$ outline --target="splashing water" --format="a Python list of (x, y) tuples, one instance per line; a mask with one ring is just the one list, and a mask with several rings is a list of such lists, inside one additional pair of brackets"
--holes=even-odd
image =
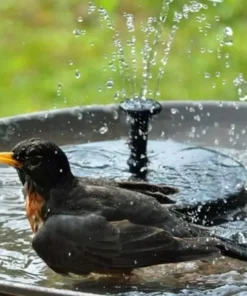
[[(113, 35), (113, 45), (115, 49), (109, 56), (105, 57), (110, 71), (115, 73), (118, 72), (121, 79), (121, 87), (115, 91), (114, 99), (137, 98), (145, 99), (149, 97), (155, 98), (161, 95), (160, 86), (165, 74), (165, 69), (172, 49), (172, 45), (177, 32), (179, 29), (182, 21), (189, 19), (191, 14), (197, 14), (208, 9), (210, 4), (214, 6), (224, 1), (210, 1), (207, 5), (194, 0), (189, 0), (186, 4), (182, 3), (180, 11), (174, 11), (172, 4), (174, 0), (163, 0), (159, 15), (148, 17), (146, 23), (141, 23), (139, 27), (135, 22), (134, 15), (126, 12), (123, 15), (127, 30), (127, 38), (121, 38), (120, 31), (115, 23), (111, 19), (107, 11), (104, 7), (98, 7), (90, 1), (88, 11), (89, 15), (93, 13), (98, 14), (101, 27), (112, 31)], [(219, 47), (217, 50), (218, 58), (224, 54), (222, 48), (233, 45), (233, 30), (229, 27), (224, 27), (222, 36), (218, 36), (219, 42)], [(205, 27), (199, 27), (199, 32), (202, 32), (206, 37), (211, 27), (211, 23), (205, 22), (207, 18), (204, 13), (197, 17), (197, 21), (201, 23), (205, 23)], [(137, 46), (137, 34), (139, 30), (143, 37), (143, 46), (140, 50)], [(230, 67), (229, 61), (229, 53), (225, 51), (226, 67)], [(113, 89), (113, 84), (107, 82), (105, 86), (109, 89)], [(218, 78), (221, 77), (221, 72), (217, 71), (213, 76)], [(210, 78), (211, 74), (206, 72), (204, 77)], [(211, 86), (214, 88), (218, 85), (214, 81)], [(216, 15), (215, 22), (219, 22), (220, 18)], [(205, 53), (205, 48), (201, 48), (201, 53)], [(214, 51), (210, 48), (207, 52)], [(139, 69), (143, 72), (139, 75)], [(223, 78), (222, 84), (226, 83)], [(191, 54), (189, 48), (187, 53)], [(113, 79), (109, 77), (109, 82)]]
[[(195, 60), (193, 54), (198, 54), (211, 55), (210, 59), (217, 59), (219, 63), (219, 69), (213, 72), (207, 68), (206, 64), (200, 60), (198, 74), (202, 79), (206, 78), (204, 85), (208, 86), (217, 91), (227, 85), (228, 80), (223, 75), (231, 72), (230, 56), (231, 52), (229, 48), (234, 44), (234, 37), (233, 30), (228, 24), (220, 25), (221, 15), (211, 15), (207, 13), (210, 8), (219, 6), (225, 1), (221, 0), (212, 0), (202, 3), (200, 1), (192, 0), (181, 1), (178, 7), (178, 1), (175, 5), (173, 0), (163, 0), (159, 11), (156, 15), (147, 17), (144, 21), (137, 22), (138, 17), (134, 13), (124, 12), (116, 22), (104, 6), (99, 6), (92, 2), (88, 3), (88, 17), (99, 20), (99, 30), (104, 30), (104, 34), (110, 34), (107, 36), (112, 36), (112, 50), (104, 54), (104, 60), (106, 63), (102, 70), (105, 72), (109, 71), (109, 76), (98, 85), (98, 91), (102, 97), (112, 96), (116, 100), (130, 98), (139, 98), (143, 99), (150, 98), (157, 99), (160, 97), (165, 100), (165, 94), (161, 92), (163, 80), (167, 78), (166, 82), (170, 79), (170, 66), (172, 67), (174, 79), (179, 83), (181, 82), (183, 77), (187, 78), (185, 74), (180, 71), (179, 67), (174, 60), (176, 60), (175, 53), (171, 55), (174, 41), (179, 44), (180, 34), (191, 20), (198, 22), (198, 32), (204, 36), (206, 45), (200, 45), (199, 52), (196, 47), (197, 39), (196, 35), (188, 36), (189, 41), (185, 49), (181, 46), (181, 52), (186, 52), (189, 60)], [(77, 16), (76, 21), (77, 25), (73, 32), (75, 37), (79, 37), (87, 33), (81, 26), (87, 25), (84, 21), (85, 17)], [(89, 44), (96, 47), (96, 42), (93, 41)], [(81, 76), (74, 74), (75, 79)], [(175, 47), (176, 51), (178, 47), (176, 43)], [(167, 66), (168, 62), (172, 64)], [(204, 66), (206, 71), (202, 70)]]
[[(231, 71), (231, 52), (230, 48), (234, 43), (234, 33), (229, 24), (220, 22), (222, 18), (220, 13), (215, 15), (208, 13), (210, 8), (218, 12), (214, 7), (220, 6), (224, 0), (209, 0), (202, 3), (195, 0), (185, 0), (175, 4), (173, 0), (163, 0), (159, 11), (156, 15), (147, 17), (147, 19), (139, 22), (139, 16), (125, 11), (116, 22), (105, 7), (99, 6), (92, 2), (88, 3), (88, 17), (99, 20), (99, 30), (104, 30), (104, 34), (112, 35), (112, 48), (104, 56), (105, 66), (101, 67), (104, 72), (109, 72), (109, 76), (104, 79), (98, 86), (98, 92), (102, 98), (111, 96), (116, 100), (130, 98), (152, 99), (166, 98), (162, 86), (164, 79), (167, 79), (165, 83), (171, 79), (171, 68), (173, 72), (173, 79), (180, 83), (184, 80), (192, 81), (179, 69), (179, 64), (176, 65), (176, 52), (172, 52), (173, 44), (176, 51), (180, 42), (180, 34), (183, 38), (184, 28), (193, 20), (197, 23), (198, 31), (205, 39), (205, 44), (199, 44), (200, 48), (196, 48), (197, 35), (188, 36), (188, 42), (185, 48), (181, 47), (181, 52), (187, 53), (184, 59), (192, 60), (192, 65), (198, 56), (192, 56), (199, 53), (212, 60), (216, 58), (220, 68), (215, 71), (199, 60), (197, 74), (205, 81), (204, 85), (217, 91), (224, 88), (230, 80), (226, 79)], [(73, 34), (78, 40), (82, 40), (87, 31), (82, 28), (87, 25), (86, 16), (76, 15), (76, 23)], [(72, 74), (77, 80), (81, 76), (74, 67)], [(89, 42), (91, 46), (97, 46), (97, 40)], [(176, 95), (176, 91), (167, 91)], [(179, 53), (178, 62), (181, 58), (181, 53)], [(69, 61), (69, 65), (73, 65), (73, 61)]]

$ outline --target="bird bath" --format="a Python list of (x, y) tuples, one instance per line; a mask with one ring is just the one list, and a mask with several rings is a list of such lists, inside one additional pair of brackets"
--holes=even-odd
[[(39, 295), (80, 295), (78, 292), (102, 294), (109, 293), (113, 294), (124, 293), (138, 295), (138, 291), (143, 291), (147, 293), (154, 291), (162, 293), (166, 292), (170, 295), (182, 295), (190, 291), (191, 295), (197, 295), (198, 291), (218, 291), (219, 295), (229, 289), (233, 291), (247, 290), (245, 270), (247, 265), (235, 260), (220, 260), (214, 263), (193, 262), (160, 266), (137, 270), (131, 280), (100, 278), (92, 278), (84, 279), (76, 277), (66, 278), (57, 275), (50, 271), (31, 249), (31, 233), (24, 211), (24, 202), (21, 192), (21, 186), (13, 169), (1, 166), (0, 170), (1, 180), (1, 226), (0, 230), (1, 242), (0, 255), (1, 261), (0, 284), (0, 292), (15, 295), (30, 295), (35, 292)], [(75, 174), (89, 176), (128, 179), (130, 175), (126, 162), (129, 155), (129, 148), (124, 144), (127, 137), (129, 126), (124, 115), (120, 110), (118, 105), (90, 106), (83, 108), (74, 108), (23, 115), (10, 118), (4, 118), (0, 120), (1, 147), (2, 151), (11, 149), (18, 141), (38, 135), (43, 138), (51, 139), (63, 147), (69, 157)], [(245, 147), (247, 140), (245, 120), (247, 109), (245, 104), (231, 102), (220, 104), (216, 102), (163, 102), (161, 112), (152, 123), (153, 127), (149, 134), (148, 151), (150, 162), (148, 180), (155, 182), (165, 182), (172, 185), (170, 180), (171, 170), (166, 170), (165, 165), (171, 157), (175, 162), (184, 161), (182, 156), (197, 157), (195, 152), (185, 151), (183, 145), (208, 147), (213, 150), (221, 152), (244, 164), (247, 162)], [(244, 242), (247, 231), (244, 219), (239, 216), (241, 221), (235, 221), (216, 226), (216, 230), (222, 235)], [(242, 166), (236, 165), (233, 169), (239, 171), (240, 175), (230, 177), (236, 181), (235, 192), (247, 176)], [(224, 168), (220, 185), (213, 191), (220, 195), (224, 192), (226, 175)], [(99, 132), (105, 122), (109, 130), (103, 134)], [(194, 120), (194, 116), (201, 116), (201, 121), (197, 125)], [(234, 133), (230, 132), (231, 127), (233, 121), (235, 125)], [(229, 159), (224, 165), (230, 168), (231, 164)], [(176, 198), (184, 203), (182, 195)], [(228, 280), (231, 285), (222, 287)], [(187, 198), (187, 203), (193, 203), (193, 195), (190, 202)], [(186, 163), (193, 163), (193, 157)], [(176, 153), (179, 148), (182, 154)], [(171, 161), (170, 168), (175, 165)], [(175, 115), (172, 110), (177, 109)], [(239, 178), (240, 185), (236, 183)], [(66, 289), (66, 292), (58, 289)]]
[[(171, 196), (175, 203), (171, 205), (181, 212), (190, 215), (193, 222), (211, 226), (216, 233), (246, 244), (247, 228), (245, 220), (247, 216), (245, 207), (247, 200), (245, 188), (247, 157), (246, 153), (247, 133), (246, 115), (247, 111), (246, 104), (233, 102), (199, 101), (167, 101), (162, 103), (162, 112), (156, 115), (149, 128), (147, 154), (149, 161), (147, 181), (157, 183), (164, 183), (180, 188), (180, 193)], [(55, 274), (37, 257), (31, 247), (32, 235), (24, 211), (24, 200), (21, 190), (21, 185), (14, 170), (0, 165), (0, 199), (1, 203), (0, 230), (1, 243), (0, 248), (0, 295), (85, 295), (93, 294), (128, 295), (154, 294), (167, 295), (222, 295), (247, 292), (246, 264), (237, 260), (223, 258), (213, 262), (191, 262), (150, 267), (136, 270), (131, 278), (112, 278), (93, 275), (87, 278), (75, 277), (62, 277)], [(130, 152), (127, 144), (129, 124), (126, 120), (126, 116), (122, 111), (124, 105), (115, 104), (106, 106), (90, 106), (48, 111), (0, 119), (0, 151), (10, 150), (16, 143), (24, 139), (38, 136), (45, 139), (49, 139), (62, 146), (69, 158), (74, 173), (79, 176), (103, 177), (126, 180), (132, 177), (127, 162)], [(166, 43), (162, 42), (162, 26), (158, 26), (157, 32), (149, 20), (143, 31), (148, 37), (142, 53), (143, 71), (141, 92), (137, 94), (135, 89), (130, 96), (144, 98), (150, 95), (148, 84), (152, 66), (156, 64), (156, 45), (164, 45), (156, 85), (160, 85), (171, 46), (181, 18), (188, 18), (189, 14), (199, 11), (207, 6), (194, 1), (189, 1), (190, 5), (184, 6), (181, 14), (175, 12), (172, 28)], [(133, 86), (132, 76), (137, 77), (135, 42), (132, 15), (125, 14), (127, 25), (131, 38), (128, 45), (131, 51), (132, 74), (130, 73), (123, 51), (123, 47), (117, 30), (114, 39), (115, 51), (113, 58), (109, 60), (109, 66), (114, 73), (116, 60), (123, 80)], [(106, 11), (99, 8), (100, 19), (111, 30), (115, 31)], [(171, 0), (164, 0), (160, 18), (161, 24), (165, 22)], [(226, 30), (223, 45), (231, 45), (231, 31)], [(234, 83), (240, 88), (246, 84), (240, 77)], [(157, 86), (150, 97), (157, 99), (160, 94)], [(115, 93), (126, 99), (127, 94), (121, 90)], [(90, 4), (91, 13), (96, 10), (96, 6)], [(112, 88), (113, 82), (109, 79), (107, 88)], [(77, 69), (75, 73), (76, 79), (81, 76)], [(80, 31), (74, 30), (74, 35), (80, 35)], [(223, 1), (217, 0), (210, 0), (215, 3)], [(57, 95), (61, 94), (61, 84)], [(133, 140), (137, 134), (132, 133)]]

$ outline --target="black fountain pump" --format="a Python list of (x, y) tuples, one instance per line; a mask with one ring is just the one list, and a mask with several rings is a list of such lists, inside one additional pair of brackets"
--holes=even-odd
[(120, 107), (131, 119), (131, 126), (129, 132), (129, 145), (131, 154), (127, 162), (130, 171), (136, 178), (141, 179), (145, 179), (147, 174), (148, 159), (147, 154), (147, 149), (148, 131), (149, 121), (152, 116), (157, 114), (161, 112), (162, 108), (160, 103), (151, 99), (132, 98), (134, 99), (128, 99), (120, 103)]

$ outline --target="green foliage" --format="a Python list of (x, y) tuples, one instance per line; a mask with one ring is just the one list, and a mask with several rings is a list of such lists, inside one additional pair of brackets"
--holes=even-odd
[[(137, 78), (133, 83), (136, 93), (140, 93), (142, 82), (143, 66), (141, 53), (147, 36), (141, 31), (141, 26), (147, 23), (148, 16), (159, 16), (163, 0), (94, 0), (97, 8), (102, 7), (106, 8), (114, 25), (120, 33), (120, 37), (124, 46), (124, 52), (130, 68), (130, 74), (125, 73), (125, 78), (121, 77), (118, 71), (113, 71), (108, 67), (116, 48), (113, 42), (113, 36), (115, 32), (107, 27), (107, 21), (100, 22), (99, 14), (95, 10), (92, 14), (88, 14), (88, 0), (67, 0), (61, 1), (39, 0), (27, 0), (23, 1), (9, 0), (0, 2), (0, 78), (0, 115), (5, 116), (47, 109), (89, 104), (100, 104), (120, 102), (114, 98), (116, 91), (124, 88), (129, 96), (133, 95), (132, 83), (128, 81), (129, 77), (133, 77), (132, 68), (133, 67), (131, 49), (127, 44), (133, 34), (136, 36)], [(238, 100), (237, 88), (233, 85), (233, 81), (241, 72), (247, 80), (247, 47), (245, 39), (247, 2), (243, 0), (226, 0), (215, 5), (210, 0), (200, 0), (203, 4), (208, 5), (208, 9), (202, 9), (196, 13), (190, 13), (188, 19), (183, 18), (179, 23), (174, 23), (179, 27), (172, 44), (167, 63), (164, 69), (164, 76), (159, 86), (160, 94), (156, 99), (163, 100), (179, 100), (183, 99), (204, 100), (210, 99), (225, 100)], [(180, 13), (184, 4), (193, 2), (189, 0), (175, 0), (171, 3), (167, 21), (163, 26), (162, 39), (166, 41), (173, 25), (174, 14)], [(156, 65), (152, 66), (152, 78), (148, 81), (149, 96), (152, 97), (157, 81), (158, 72), (164, 52), (165, 45), (160, 43), (157, 47)], [(221, 46), (223, 31), (227, 25), (233, 29), (233, 46)], [(123, 12), (133, 13), (135, 22), (135, 33), (128, 32)], [(75, 29), (83, 31), (78, 38), (72, 33)], [(107, 82), (112, 79), (114, 83), (112, 89)], [(78, 69), (81, 76), (77, 79), (75, 73)], [(151, 33), (150, 42), (154, 42), (154, 37)], [(118, 61), (113, 61), (114, 66), (118, 67)], [(83, 18), (82, 22), (78, 21)]]

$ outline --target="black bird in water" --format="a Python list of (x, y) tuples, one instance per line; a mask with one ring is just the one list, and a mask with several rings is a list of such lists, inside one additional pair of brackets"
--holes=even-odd
[(148, 266), (216, 257), (224, 255), (246, 261), (247, 253), (245, 248), (227, 239), (211, 236), (208, 231), (185, 221), (162, 203), (170, 202), (166, 195), (174, 189), (164, 185), (155, 185), (142, 182), (117, 182), (100, 179), (78, 178), (72, 174), (69, 162), (64, 152), (54, 143), (40, 139), (34, 138), (20, 142), (10, 153), (0, 153), (0, 162), (15, 167), (24, 188), (26, 200), (26, 212), (32, 229), (35, 234), (32, 243), (33, 248), (49, 267), (57, 273), (66, 274), (70, 273), (81, 274), (87, 274), (92, 272), (109, 274), (122, 273), (129, 273), (132, 269)]

